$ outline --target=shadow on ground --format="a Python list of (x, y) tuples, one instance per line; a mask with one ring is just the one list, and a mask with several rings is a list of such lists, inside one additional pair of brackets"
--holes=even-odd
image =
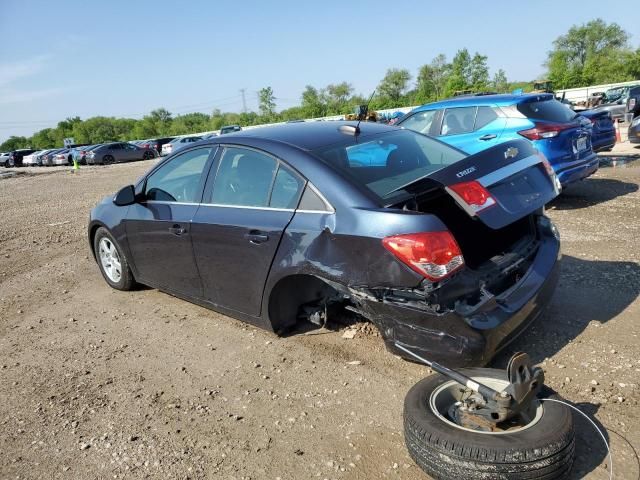
[[(538, 320), (495, 357), (491, 364), (498, 368), (505, 368), (509, 358), (515, 351), (526, 351), (536, 364), (555, 354), (579, 335), (593, 321), (603, 324), (616, 317), (635, 301), (640, 293), (640, 266), (635, 262), (588, 260), (565, 255), (561, 261), (561, 274), (558, 286), (549, 308)], [(602, 300), (606, 291), (606, 301)]]
[(615, 179), (599, 178), (589, 178), (581, 182), (569, 186), (555, 199), (547, 205), (547, 208), (562, 210), (569, 210), (585, 208), (615, 199), (615, 198), (636, 192), (639, 188), (638, 184)]

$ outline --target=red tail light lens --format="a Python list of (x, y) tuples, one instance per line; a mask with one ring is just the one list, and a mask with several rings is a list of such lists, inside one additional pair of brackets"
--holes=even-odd
[(574, 127), (570, 124), (537, 123), (536, 121), (534, 128), (520, 131), (518, 133), (526, 138), (530, 140), (538, 140), (557, 137), (561, 131)]
[(472, 214), (478, 213), (492, 206), (496, 205), (496, 201), (486, 188), (476, 181), (472, 181), (468, 182), (464, 182), (452, 185), (446, 188), (453, 194), (454, 198), (465, 205), (470, 209)]
[(402, 262), (421, 275), (433, 281), (438, 281), (450, 275), (464, 265), (464, 259), (457, 243), (449, 231), (429, 232), (411, 234), (397, 235), (386, 237), (382, 240), (384, 247), (397, 257)]

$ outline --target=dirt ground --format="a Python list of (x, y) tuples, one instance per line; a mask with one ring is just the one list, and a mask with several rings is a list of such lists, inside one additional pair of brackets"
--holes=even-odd
[[(111, 290), (102, 278), (88, 248), (85, 230), (89, 211), (100, 198), (137, 179), (153, 162), (83, 168), (74, 175), (66, 169), (39, 169), (0, 181), (0, 478), (83, 478), (358, 479), (426, 479), (409, 457), (403, 444), (402, 405), (405, 392), (427, 372), (423, 367), (400, 360), (387, 352), (373, 327), (363, 324), (353, 339), (342, 338), (343, 331), (328, 331), (282, 338), (149, 288), (127, 293)], [(602, 170), (568, 191), (550, 206), (549, 214), (561, 230), (563, 244), (562, 277), (549, 312), (492, 363), (504, 368), (511, 352), (524, 349), (546, 368), (548, 384), (607, 429), (613, 452), (615, 479), (637, 479), (640, 474), (636, 451), (640, 450), (640, 300), (640, 161)], [(578, 433), (574, 478), (607, 479), (610, 466), (599, 436), (583, 421), (577, 419)]]

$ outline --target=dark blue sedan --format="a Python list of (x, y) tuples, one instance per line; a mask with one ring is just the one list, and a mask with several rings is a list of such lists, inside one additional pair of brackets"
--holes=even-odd
[(402, 356), (395, 343), (452, 366), (483, 364), (545, 309), (556, 286), (560, 248), (557, 230), (543, 212), (543, 206), (558, 194), (558, 182), (548, 161), (525, 140), (510, 141), (472, 156), (419, 133), (373, 123), (319, 122), (290, 124), (238, 132), (193, 144), (156, 165), (134, 186), (127, 186), (92, 209), (88, 227), (89, 243), (106, 282), (114, 288), (128, 291), (138, 282), (279, 333), (290, 331), (301, 321), (322, 324), (335, 309), (348, 308), (375, 323), (389, 348)]

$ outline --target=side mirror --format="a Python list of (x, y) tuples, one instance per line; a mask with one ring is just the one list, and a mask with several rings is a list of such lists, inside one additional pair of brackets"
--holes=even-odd
[(120, 206), (127, 206), (135, 203), (135, 193), (133, 185), (128, 185), (117, 192), (113, 200), (115, 205)]

